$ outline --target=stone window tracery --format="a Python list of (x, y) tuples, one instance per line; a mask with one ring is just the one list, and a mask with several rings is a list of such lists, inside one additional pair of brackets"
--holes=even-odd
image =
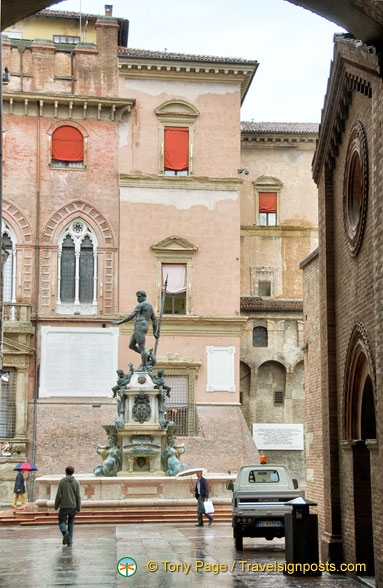
[(344, 174), (343, 214), (346, 243), (349, 253), (353, 258), (357, 255), (361, 247), (367, 215), (368, 189), (368, 158), (366, 134), (363, 126), (361, 122), (357, 121), (351, 129), (347, 150)]
[(71, 222), (64, 230), (59, 241), (58, 256), (58, 270), (57, 309), (58, 314), (97, 314), (97, 241), (94, 233), (90, 226), (83, 220), (79, 218)]

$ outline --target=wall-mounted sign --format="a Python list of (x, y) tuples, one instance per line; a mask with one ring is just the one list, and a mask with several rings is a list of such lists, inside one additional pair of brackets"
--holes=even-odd
[(303, 424), (288, 424), (266, 423), (255, 423), (253, 426), (253, 438), (258, 450), (304, 450), (304, 445)]

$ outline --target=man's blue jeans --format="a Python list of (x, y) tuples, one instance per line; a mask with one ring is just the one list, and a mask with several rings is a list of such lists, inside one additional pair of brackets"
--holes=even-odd
[(68, 531), (69, 537), (68, 545), (72, 544), (73, 533), (74, 521), (76, 513), (76, 508), (60, 508), (58, 515), (59, 528), (63, 535)]

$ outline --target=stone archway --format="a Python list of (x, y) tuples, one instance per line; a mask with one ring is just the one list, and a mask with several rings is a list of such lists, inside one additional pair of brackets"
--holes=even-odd
[(366, 444), (366, 439), (372, 439), (376, 437), (376, 431), (375, 412), (373, 402), (373, 397), (372, 380), (368, 374), (364, 381), (361, 393), (361, 402), (360, 421), (361, 439), (355, 442), (353, 446), (353, 474), (354, 508), (355, 546), (355, 559), (357, 563), (365, 563), (367, 568), (363, 575), (371, 576), (375, 576), (374, 551), (372, 516), (371, 473), (371, 467), (370, 452)]
[(352, 330), (349, 342), (344, 375), (343, 426), (344, 438), (350, 440), (352, 451), (352, 477), (354, 533), (355, 563), (365, 563), (367, 568), (363, 575), (373, 576), (375, 572), (374, 557), (373, 528), (372, 523), (373, 516), (372, 509), (371, 458), (370, 451), (366, 442), (376, 438), (375, 383), (375, 372), (373, 359), (367, 331), (362, 323), (357, 322)]

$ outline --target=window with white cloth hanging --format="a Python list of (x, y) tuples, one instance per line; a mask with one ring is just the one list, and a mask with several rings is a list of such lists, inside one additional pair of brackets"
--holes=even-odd
[(167, 285), (164, 309), (164, 314), (179, 314), (183, 315), (186, 314), (186, 291), (187, 287), (186, 276), (186, 264), (162, 264), (162, 291), (166, 280), (167, 280)]

